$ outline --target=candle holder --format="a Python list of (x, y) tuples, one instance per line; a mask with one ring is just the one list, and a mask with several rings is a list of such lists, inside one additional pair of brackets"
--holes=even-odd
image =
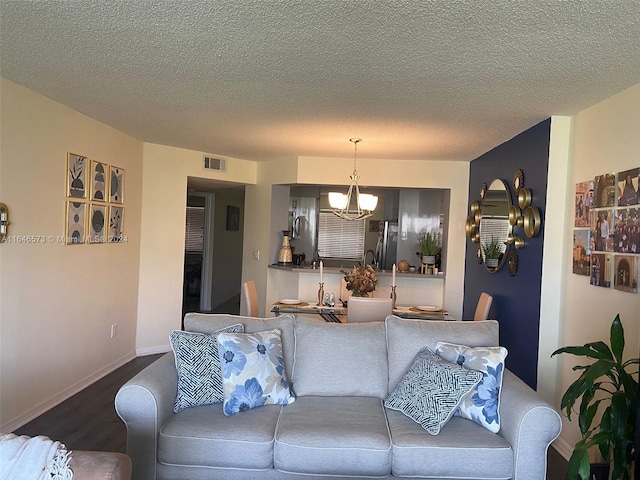
[(324, 304), (324, 287), (323, 289), (324, 283), (320, 282), (319, 284), (318, 297), (318, 301), (317, 306), (323, 306)]
[(397, 300), (396, 293), (396, 286), (391, 286), (391, 292), (390, 297), (392, 300), (392, 309), (395, 309), (396, 307), (396, 298)]

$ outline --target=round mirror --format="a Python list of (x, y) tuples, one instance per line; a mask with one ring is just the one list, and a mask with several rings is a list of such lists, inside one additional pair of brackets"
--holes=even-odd
[(495, 272), (501, 269), (506, 262), (509, 245), (507, 241), (512, 231), (512, 226), (509, 220), (509, 213), (512, 205), (509, 187), (505, 181), (496, 178), (490, 185), (483, 200), (482, 205), (480, 227), (480, 243), (483, 262), (489, 272)]

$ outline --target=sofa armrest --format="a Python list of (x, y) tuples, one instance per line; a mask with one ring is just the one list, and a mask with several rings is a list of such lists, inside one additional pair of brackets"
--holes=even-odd
[(129, 457), (121, 453), (93, 451), (72, 451), (69, 465), (73, 473), (73, 480), (131, 480), (131, 461)]
[(177, 388), (177, 375), (173, 353), (169, 352), (143, 370), (120, 388), (115, 398), (115, 405), (116, 411), (127, 427), (127, 453), (132, 461), (132, 478), (139, 480), (152, 480), (156, 478), (157, 453), (157, 442), (159, 430), (173, 414), (173, 409)]
[(545, 478), (547, 465), (547, 448), (559, 436), (561, 429), (561, 417), (537, 392), (532, 389), (509, 370), (505, 370), (500, 401), (500, 418), (501, 428), (499, 434), (503, 436), (512, 447), (514, 455), (514, 480), (529, 480)]

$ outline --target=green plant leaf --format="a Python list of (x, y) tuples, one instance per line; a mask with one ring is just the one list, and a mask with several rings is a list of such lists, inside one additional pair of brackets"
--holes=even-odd
[(586, 408), (583, 413), (582, 409), (579, 416), (579, 424), (580, 430), (583, 435), (591, 428), (591, 425), (600, 404), (603, 400), (598, 400)]
[(610, 333), (610, 337), (611, 349), (616, 359), (620, 363), (622, 363), (623, 354), (625, 342), (624, 335), (624, 331), (618, 313), (612, 323)]
[(599, 342), (594, 342), (588, 343), (585, 345), (596, 351), (603, 356), (601, 357), (613, 360), (613, 354), (611, 350), (607, 344), (601, 341), (597, 341)]
[[(590, 464), (588, 454), (586, 450), (575, 448), (569, 460), (568, 465), (568, 476), (573, 480), (577, 480), (579, 476), (584, 480), (588, 480), (590, 473)], [(587, 466), (585, 471), (585, 461)]]
[(625, 438), (625, 433), (628, 429), (629, 421), (632, 414), (629, 410), (630, 405), (628, 403), (623, 392), (616, 392), (612, 397), (609, 413), (611, 424), (611, 431), (614, 438), (621, 440)]
[(588, 369), (584, 371), (584, 381), (588, 384), (586, 388), (592, 388), (596, 380), (604, 375), (608, 375), (612, 368), (614, 368), (616, 364), (613, 361), (601, 359), (592, 364)]
[(610, 444), (612, 428), (611, 421), (610, 410), (610, 406), (608, 406), (603, 413), (600, 424), (600, 430), (598, 434), (594, 435), (592, 440), (596, 440), (592, 445), (598, 445), (601, 454), (603, 458), (609, 460)]
[(599, 351), (601, 349), (593, 348), (589, 344), (581, 346), (569, 346), (558, 349), (552, 353), (552, 356), (563, 353), (568, 353), (577, 356), (583, 356), (596, 359), (611, 359), (613, 358), (607, 346), (608, 353)]

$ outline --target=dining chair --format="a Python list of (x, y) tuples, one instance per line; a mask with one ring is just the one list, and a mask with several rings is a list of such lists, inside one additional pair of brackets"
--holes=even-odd
[(243, 284), (243, 291), (246, 303), (247, 311), (247, 315), (251, 317), (258, 317), (258, 298), (255, 283), (252, 279)]
[(486, 320), (488, 317), (490, 308), (492, 304), (493, 297), (485, 292), (482, 292), (479, 298), (474, 317), (474, 321), (479, 321)]
[(347, 322), (351, 323), (358, 322), (384, 321), (387, 316), (393, 313), (392, 298), (379, 298), (357, 297), (351, 296), (348, 301), (347, 308)]

